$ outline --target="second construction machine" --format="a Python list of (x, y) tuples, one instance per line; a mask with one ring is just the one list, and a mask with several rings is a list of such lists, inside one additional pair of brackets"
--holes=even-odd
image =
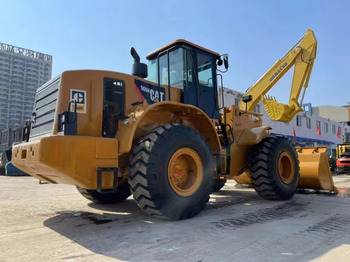
[[(287, 200), (293, 196), (299, 182), (299, 163), (297, 153), (285, 137), (269, 135), (270, 127), (262, 125), (261, 115), (234, 106), (224, 107), (219, 103), (218, 84), (223, 79), (217, 70), (222, 67), (228, 68), (227, 55), (222, 55), (185, 40), (177, 40), (147, 55), (149, 65), (142, 64), (135, 50), (130, 49), (134, 60), (132, 75), (109, 71), (89, 70), (66, 71), (37, 90), (32, 126), (29, 140), (13, 147), (13, 164), (30, 175), (48, 182), (75, 185), (81, 194), (90, 200), (101, 203), (121, 202), (132, 194), (137, 203), (145, 212), (171, 219), (183, 219), (193, 217), (204, 208), (213, 189), (222, 186), (226, 179), (248, 174), (257, 193), (266, 199)], [(290, 52), (297, 55), (296, 65), (305, 69), (301, 76), (301, 83), (310, 70), (316, 53), (316, 40), (310, 29)], [(321, 162), (312, 157), (313, 161), (307, 160), (312, 179), (320, 180), (317, 166)], [(272, 77), (266, 81), (275, 82), (282, 68), (274, 68)], [(282, 110), (282, 115), (291, 116), (290, 110)], [(251, 95), (242, 100), (249, 106)], [(294, 111), (298, 111), (298, 103), (294, 103)], [(290, 67), (287, 60), (282, 67)]]
[(338, 144), (337, 146), (336, 159), (336, 173), (339, 174), (350, 174), (350, 133), (345, 133), (343, 137), (343, 144)]

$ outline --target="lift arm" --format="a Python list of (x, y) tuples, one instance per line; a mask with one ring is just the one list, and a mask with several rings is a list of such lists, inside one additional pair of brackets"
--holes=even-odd
[[(302, 110), (301, 106), (310, 77), (313, 66), (314, 60), (316, 57), (317, 41), (312, 30), (308, 29), (305, 35), (278, 61), (252, 86), (248, 89), (245, 95), (252, 95), (252, 101), (247, 104), (248, 111), (252, 111), (258, 102), (262, 100), (267, 113), (272, 120), (277, 121), (287, 122), (291, 121), (296, 114)], [(293, 78), (289, 101), (288, 105), (277, 102), (275, 98), (271, 97), (266, 97), (265, 94), (278, 82), (293, 65), (295, 65)], [(300, 104), (298, 101), (302, 88), (304, 87), (302, 98)], [(239, 106), (243, 111), (245, 108), (245, 104), (241, 101)]]

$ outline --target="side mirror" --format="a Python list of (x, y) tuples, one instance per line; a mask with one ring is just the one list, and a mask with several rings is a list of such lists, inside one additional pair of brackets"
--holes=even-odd
[(224, 54), (223, 57), (224, 66), (226, 70), (228, 69), (229, 65), (228, 58), (228, 54)]
[(243, 96), (242, 100), (245, 104), (245, 112), (240, 112), (240, 115), (246, 114), (247, 112), (247, 103), (251, 101), (252, 101), (253, 98), (252, 95), (246, 95), (248, 96)]
[(248, 96), (243, 96), (242, 100), (244, 103), (248, 103), (248, 102), (252, 101), (253, 98), (252, 95), (246, 95)]

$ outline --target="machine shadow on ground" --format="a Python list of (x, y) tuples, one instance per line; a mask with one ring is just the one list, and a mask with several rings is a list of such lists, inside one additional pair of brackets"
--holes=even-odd
[[(311, 207), (315, 208), (308, 196), (302, 196), (286, 201), (273, 201), (265, 200), (258, 196), (254, 190), (250, 189), (239, 190), (231, 187), (226, 187), (220, 191), (212, 194), (209, 202), (203, 212), (194, 218), (180, 221), (170, 221), (149, 216), (142, 211), (130, 196), (124, 203), (105, 205), (89, 203), (89, 211), (69, 211), (57, 212), (56, 215), (44, 221), (45, 226), (96, 254), (118, 259), (132, 261), (142, 261), (142, 256), (146, 256), (145, 261), (166, 257), (168, 250), (178, 244), (178, 256), (171, 259), (180, 259), (190, 248), (185, 243), (181, 245), (177, 243), (178, 238), (185, 239), (190, 239), (203, 230), (211, 235), (215, 240), (235, 235), (240, 236), (260, 224), (269, 227), (273, 224), (286, 219), (292, 219), (303, 225), (298, 232), (292, 233), (289, 238), (271, 240), (272, 242), (266, 245), (275, 245), (274, 257), (287, 258), (282, 256), (283, 252), (291, 253), (291, 259), (298, 257), (304, 257), (311, 252), (307, 259), (317, 258), (338, 247), (345, 243), (337, 241), (338, 237), (349, 231), (350, 219), (335, 215), (329, 216), (323, 212), (324, 219), (316, 224), (305, 224), (308, 216), (308, 211)], [(191, 251), (193, 255), (200, 254), (202, 246), (209, 240), (200, 239)], [(237, 250), (233, 247), (231, 251), (236, 257), (249, 257), (249, 252), (242, 248)], [(308, 244), (311, 240), (320, 244), (327, 242), (327, 248), (315, 251), (311, 245), (309, 250)], [(254, 208), (244, 212), (235, 212), (240, 211), (245, 203), (250, 203), (254, 206), (261, 206), (261, 208)], [(209, 247), (208, 248), (213, 250), (220, 247), (220, 242)], [(247, 241), (255, 241), (255, 235), (251, 235)], [(213, 256), (209, 254), (205, 259), (211, 260)], [(339, 196), (328, 196), (332, 198), (339, 198)], [(268, 203), (275, 203), (272, 205), (265, 205)], [(256, 250), (258, 256), (260, 251)]]
[[(171, 221), (150, 216), (146, 214), (138, 207), (136, 203), (131, 197), (122, 203), (105, 205), (90, 203), (87, 205), (92, 208), (91, 212), (81, 211), (69, 211), (57, 212), (56, 215), (44, 221), (45, 226), (95, 253), (119, 259), (133, 260), (135, 257), (131, 255), (127, 257), (122, 257), (117, 250), (122, 250), (124, 245), (138, 245), (130, 239), (136, 238), (142, 234), (158, 231), (160, 235), (164, 233), (169, 235), (176, 234), (179, 226), (189, 223), (193, 226), (186, 226), (187, 234), (195, 233), (195, 229), (190, 228), (195, 225), (195, 222), (204, 221), (206, 216), (212, 216), (211, 210), (241, 204), (248, 201), (255, 201), (261, 198), (253, 191), (222, 190), (211, 195), (211, 200), (207, 205), (203, 212), (191, 219), (176, 221)], [(142, 238), (146, 237), (143, 234)]]

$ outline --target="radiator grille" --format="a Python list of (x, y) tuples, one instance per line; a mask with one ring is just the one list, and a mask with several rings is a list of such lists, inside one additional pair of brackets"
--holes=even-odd
[(34, 137), (40, 135), (52, 132), (53, 128), (55, 114), (57, 102), (58, 92), (60, 84), (60, 77), (57, 77), (43, 86), (38, 89), (36, 95), (36, 99), (34, 109), (34, 122), (31, 130), (30, 137)]

